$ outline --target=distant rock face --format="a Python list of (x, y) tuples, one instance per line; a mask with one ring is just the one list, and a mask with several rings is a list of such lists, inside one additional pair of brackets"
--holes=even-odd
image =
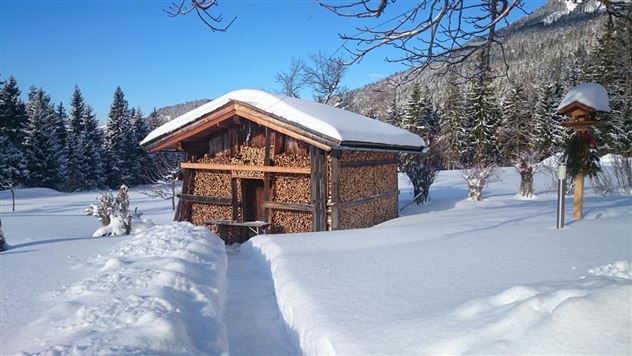
[[(534, 96), (534, 88), (544, 82), (559, 79), (572, 86), (576, 84), (571, 78), (577, 65), (576, 61), (586, 56), (586, 52), (593, 48), (596, 43), (598, 35), (606, 18), (597, 1), (590, 0), (577, 3), (565, 0), (550, 0), (546, 5), (507, 27), (504, 31), (507, 36), (504, 40), (504, 47), (506, 67), (502, 58), (500, 48), (496, 47), (492, 54), (492, 67), (497, 74), (507, 72), (507, 76), (496, 79), (494, 83), (500, 95), (508, 89), (510, 80), (523, 84), (527, 95)], [(401, 106), (407, 101), (414, 82), (404, 83), (396, 87), (390, 84), (402, 78), (406, 72), (401, 72), (352, 91), (346, 109), (365, 115), (370, 113), (380, 119), (385, 118), (394, 98)], [(446, 91), (447, 76), (437, 71), (425, 71), (415, 80), (436, 105), (443, 103)], [(472, 67), (474, 63), (465, 63), (466, 68)]]

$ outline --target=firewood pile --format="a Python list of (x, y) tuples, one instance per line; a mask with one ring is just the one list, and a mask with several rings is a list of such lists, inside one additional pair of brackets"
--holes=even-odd
[(396, 159), (396, 154), (388, 152), (378, 152), (356, 151), (342, 151), (340, 159), (342, 161), (357, 161), (380, 160), (387, 160)]
[(276, 202), (281, 202), (301, 204), (309, 204), (311, 201), (311, 193), (310, 178), (309, 176), (301, 175), (286, 174), (284, 175), (278, 175), (274, 177), (272, 200)]
[(363, 198), (369, 196), (396, 190), (397, 188), (397, 174), (396, 165), (359, 167), (350, 167), (342, 168), (340, 172), (340, 195), (342, 203)]
[(395, 196), (367, 202), (350, 208), (341, 209), (340, 216), (339, 229), (345, 229), (362, 228), (372, 226), (393, 218), (397, 217), (398, 198)]
[(202, 196), (207, 196), (228, 198), (232, 198), (231, 183), (231, 176), (230, 172), (219, 172), (198, 170), (195, 175), (192, 194)]
[(198, 225), (204, 225), (205, 221), (212, 220), (232, 220), (232, 207), (229, 205), (203, 204), (193, 203), (191, 210), (191, 219), (193, 224)]
[(263, 165), (265, 157), (265, 148), (252, 147), (245, 145), (241, 145), (239, 149), (239, 153), (233, 156), (228, 153), (223, 153), (212, 156), (206, 154), (198, 159), (197, 159), (196, 163), (230, 164), (241, 165)]
[(296, 154), (287, 154), (283, 153), (285, 154), (280, 154), (274, 155), (273, 160), (273, 165), (283, 167), (292, 167), (305, 168), (310, 167), (310, 157), (308, 156)]
[(277, 233), (292, 233), (307, 232), (312, 230), (311, 212), (279, 210), (274, 210), (272, 217), (272, 232)]
[(233, 172), (232, 170), (232, 177), (235, 178), (262, 178), (264, 177), (264, 173), (260, 171), (238, 171), (234, 170)]

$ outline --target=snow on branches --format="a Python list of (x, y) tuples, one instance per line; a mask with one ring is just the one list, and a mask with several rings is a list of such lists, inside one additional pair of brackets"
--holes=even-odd
[[(93, 216), (99, 219), (103, 227), (97, 230), (92, 236), (96, 237), (100, 236), (125, 235), (132, 233), (132, 228), (133, 218), (139, 218), (143, 214), (136, 209), (132, 212), (129, 208), (128, 186), (122, 185), (116, 197), (110, 192), (101, 193), (98, 197), (98, 204), (89, 206), (85, 211), (87, 216)], [(141, 220), (139, 225), (154, 225), (149, 221)]]
[(468, 197), (475, 201), (482, 201), (482, 191), (489, 183), (499, 180), (499, 175), (497, 166), (493, 165), (488, 166), (474, 165), (473, 167), (461, 170), (461, 174), (468, 186)]

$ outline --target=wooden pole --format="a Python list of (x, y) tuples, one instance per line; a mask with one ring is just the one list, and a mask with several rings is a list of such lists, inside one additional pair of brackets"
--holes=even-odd
[(583, 173), (578, 173), (575, 178), (575, 190), (574, 197), (573, 216), (575, 220), (582, 220), (583, 208), (584, 183), (584, 177)]

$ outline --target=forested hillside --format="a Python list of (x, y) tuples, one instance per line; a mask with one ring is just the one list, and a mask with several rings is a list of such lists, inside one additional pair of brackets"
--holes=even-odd
[[(498, 78), (493, 81), (494, 90), (501, 96), (508, 91), (512, 81), (522, 83), (527, 96), (534, 97), (538, 87), (554, 81), (560, 81), (571, 86), (577, 81), (578, 73), (588, 54), (595, 49), (598, 36), (602, 31), (607, 18), (602, 12), (596, 11), (592, 3), (579, 4), (570, 13), (564, 0), (550, 0), (548, 4), (508, 27), (504, 32), (504, 59), (501, 52), (501, 48), (497, 46), (492, 53), (492, 69)], [(448, 76), (442, 71), (430, 70), (423, 73), (412, 81), (402, 82), (407, 72), (397, 73), (382, 80), (352, 91), (349, 109), (365, 114), (372, 114), (380, 118), (388, 117), (388, 111), (394, 99), (398, 104), (405, 104), (415, 83), (419, 84), (435, 104), (439, 105), (446, 100), (448, 89)], [(475, 59), (471, 58), (463, 67), (472, 68), (476, 66)]]

